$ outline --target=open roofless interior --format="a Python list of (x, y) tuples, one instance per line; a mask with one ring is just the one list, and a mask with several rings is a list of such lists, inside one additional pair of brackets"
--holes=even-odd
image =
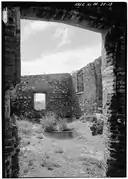
[[(95, 32), (64, 24), (44, 21), (21, 20), (21, 68), (22, 82), (19, 88), (24, 90), (17, 92), (17, 103), (20, 103), (16, 111), (18, 112), (17, 116), (20, 116), (20, 112), (24, 116), (20, 122), (18, 121), (19, 128), (23, 130), (26, 123), (27, 129), (31, 128), (31, 135), (27, 134), (25, 137), (22, 132), (18, 134), (21, 136), (20, 146), (20, 150), (23, 151), (19, 159), (21, 164), (20, 167), (20, 177), (54, 177), (52, 176), (59, 177), (65, 176), (69, 177), (74, 176), (102, 176), (104, 172), (103, 168), (98, 166), (103, 160), (103, 147), (101, 136), (93, 137), (87, 121), (85, 122), (84, 115), (90, 115), (90, 123), (93, 118), (94, 113), (98, 113), (98, 109), (102, 107), (102, 88), (101, 65), (101, 34)], [(81, 155), (85, 158), (89, 157), (90, 162), (90, 167), (86, 167), (82, 162)], [(35, 88), (28, 91), (27, 88), (25, 92), (23, 87), (25, 83), (31, 88)], [(31, 114), (35, 114), (31, 120), (25, 122), (26, 118), (25, 115), (27, 112), (27, 118), (29, 118)], [(31, 124), (32, 120), (36, 120), (37, 124)], [(95, 165), (91, 164), (93, 160), (97, 160)], [(40, 159), (35, 159), (35, 152)], [(27, 147), (28, 151), (24, 152), (24, 147)], [(95, 167), (97, 172), (91, 172)], [(94, 140), (101, 141), (96, 144)], [(42, 137), (43, 130), (46, 130)], [(55, 128), (53, 124), (56, 120)], [(40, 148), (42, 148), (42, 152), (40, 153)], [(48, 114), (52, 112), (52, 116)], [(51, 136), (45, 135), (47, 134), (51, 134)], [(85, 145), (89, 147), (85, 149)], [(68, 158), (72, 160), (68, 162)], [(27, 163), (29, 167), (25, 167)], [(35, 127), (38, 132), (35, 132)], [(79, 169), (74, 169), (75, 166)], [(102, 135), (102, 128), (100, 131)], [(103, 115), (100, 112), (99, 115)], [(83, 141), (86, 139), (86, 143)]]
[[(23, 106), (24, 110), (30, 110), (29, 103), (33, 104), (32, 108), (34, 108), (35, 102), (35, 93), (45, 93), (47, 98), (47, 103), (46, 110), (56, 112), (59, 107), (60, 112), (64, 113), (64, 116), (69, 115), (65, 113), (67, 109), (72, 113), (68, 116), (73, 117), (73, 111), (69, 108), (74, 108), (72, 103), (80, 103), (75, 106), (76, 109), (80, 105), (81, 111), (87, 114), (95, 109), (97, 109), (102, 106), (102, 88), (101, 65), (101, 34), (80, 28), (59, 23), (42, 21), (35, 21), (21, 20), (21, 68), (22, 82), (27, 84), (32, 88), (34, 88), (33, 94), (28, 95), (28, 93), (22, 98), (21, 103), (29, 104), (27, 109), (26, 105)], [(63, 103), (63, 108), (62, 105), (60, 107), (60, 103)], [(31, 101), (29, 100), (31, 95)]]
[[(126, 133), (126, 128), (125, 124), (126, 118), (126, 97), (125, 93), (126, 67), (126, 46), (125, 42), (126, 36), (126, 3), (112, 3), (87, 3), (83, 4), (69, 3), (43, 3), (27, 4), (18, 3), (13, 6), (9, 3), (3, 3), (3, 10), (6, 15), (6, 20), (3, 18), (3, 40), (4, 52), (3, 56), (5, 69), (4, 70), (5, 79), (4, 83), (5, 101), (5, 122), (4, 127), (5, 133), (4, 156), (4, 177), (101, 177), (110, 176), (108, 177), (126, 176), (126, 143), (125, 139)], [(73, 38), (71, 33), (71, 37), (67, 38), (68, 32), (70, 32), (68, 28), (64, 30), (59, 29), (57, 34), (53, 34), (55, 39), (60, 35), (61, 39), (57, 39), (58, 47), (53, 40), (48, 49), (48, 37), (43, 37), (46, 32), (42, 32), (42, 36), (36, 38), (34, 42), (38, 44), (37, 38), (45, 42), (40, 56), (42, 62), (37, 58), (32, 49), (26, 63), (24, 58), (28, 57), (25, 48), (22, 52), (23, 43), (27, 48), (27, 42), (22, 41), (22, 32), (21, 19), (35, 20), (35, 24), (28, 27), (33, 30), (32, 39), (34, 39), (34, 31), (41, 29), (43, 31), (47, 25), (42, 27), (40, 21), (57, 22), (79, 27), (84, 31), (88, 30), (100, 33), (101, 40), (101, 55), (99, 55), (88, 63), (89, 49), (85, 52), (82, 48), (74, 50), (74, 57), (69, 49)], [(34, 107), (35, 94), (44, 93), (46, 101), (46, 108), (42, 110), (36, 110)], [(72, 44), (77, 45), (82, 41), (85, 46), (84, 33), (81, 38), (79, 34), (73, 33), (81, 39)], [(31, 34), (26, 27), (25, 40), (30, 38)], [(55, 61), (50, 69), (47, 63), (51, 59)], [(90, 46), (91, 51), (90, 55), (92, 55), (98, 50)], [(30, 71), (30, 66), (35, 68), (36, 74)], [(62, 53), (65, 45), (69, 52)], [(37, 63), (31, 62), (33, 57), (37, 59)], [(87, 43), (88, 48), (89, 47), (92, 35)], [(60, 58), (65, 66), (61, 68)], [(22, 73), (22, 66), (24, 67), (24, 76)], [(28, 46), (34, 48), (30, 42)], [(39, 49), (37, 44), (37, 53), (39, 53)], [(59, 61), (57, 71), (55, 68)], [(52, 45), (58, 48), (53, 49)], [(51, 30), (56, 28), (52, 26)]]

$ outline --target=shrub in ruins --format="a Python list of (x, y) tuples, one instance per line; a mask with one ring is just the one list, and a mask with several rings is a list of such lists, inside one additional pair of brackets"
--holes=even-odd
[(46, 132), (58, 131), (62, 131), (66, 129), (67, 129), (66, 121), (64, 119), (60, 118), (58, 118), (56, 114), (51, 112), (48, 112), (42, 120), (41, 123), (42, 123), (42, 127), (45, 133)]
[(95, 118), (95, 119), (90, 127), (91, 131), (92, 131), (92, 135), (96, 135), (104, 133), (103, 132), (104, 121), (103, 121), (102, 117), (99, 119)]

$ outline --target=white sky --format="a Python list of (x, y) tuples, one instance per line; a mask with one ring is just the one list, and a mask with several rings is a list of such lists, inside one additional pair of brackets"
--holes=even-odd
[(70, 73), (83, 67), (87, 65), (88, 63), (93, 61), (101, 55), (101, 34), (97, 33), (76, 27), (68, 25), (58, 23), (41, 21), (37, 21), (21, 20), (21, 75), (31, 75), (53, 73)]
[(43, 93), (38, 93), (34, 95), (34, 99), (36, 102), (39, 101), (45, 101), (45, 94)]

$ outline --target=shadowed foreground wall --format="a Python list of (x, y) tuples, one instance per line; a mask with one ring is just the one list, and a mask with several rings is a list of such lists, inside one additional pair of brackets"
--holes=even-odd
[(80, 110), (79, 105), (76, 94), (75, 95), (75, 90), (72, 84), (72, 79), (70, 74), (48, 74), (46, 75), (41, 75), (27, 76), (23, 76), (21, 85), (17, 85), (17, 101), (19, 101), (19, 108), (16, 110), (22, 110), (26, 111), (35, 109), (34, 108), (34, 93), (45, 93), (46, 95), (46, 111), (50, 111), (54, 112), (59, 115), (64, 116), (71, 117), (73, 116), (80, 117)]
[[(74, 86), (79, 102), (81, 109), (81, 111), (87, 114), (90, 114), (94, 112), (94, 110), (96, 110), (99, 108), (97, 107), (102, 107), (102, 83), (101, 66), (101, 57), (100, 57), (93, 62), (88, 64), (88, 65), (73, 73), (72, 76)], [(78, 90), (78, 86), (79, 86), (78, 80), (80, 80), (83, 78), (83, 90), (79, 92)], [(81, 79), (78, 79), (78, 72), (81, 71), (82, 71), (82, 75), (80, 77)]]
[(104, 127), (104, 132), (103, 132), (105, 144), (105, 160), (107, 161), (107, 165), (108, 169), (107, 172), (107, 176), (115, 177), (116, 176), (121, 177), (126, 176), (126, 120), (126, 82), (125, 84), (126, 76), (126, 40), (126, 29), (125, 25), (124, 27), (120, 25), (121, 26), (113, 26), (107, 33), (102, 35), (103, 42), (102, 55), (102, 69), (103, 91), (103, 101)]
[[(3, 102), (4, 100), (3, 107), (3, 116), (2, 127), (4, 130), (2, 134), (4, 140), (3, 141), (4, 151), (2, 156), (4, 161), (3, 168), (4, 169), (3, 176), (6, 178), (14, 178), (18, 176), (19, 170), (19, 159), (18, 152), (19, 154), (18, 139), (18, 129), (15, 121), (11, 115), (11, 108), (10, 104), (11, 98), (11, 86), (13, 85), (15, 86), (20, 80), (20, 29), (19, 24), (20, 22), (17, 16), (19, 16), (19, 8), (15, 8), (10, 12), (11, 16), (10, 18), (10, 22), (5, 25), (2, 21), (2, 30), (3, 30), (2, 34), (2, 38), (3, 42), (2, 49), (3, 54), (2, 57), (2, 61), (4, 68), (2, 71), (4, 75), (4, 86), (3, 84), (4, 93)], [(12, 22), (12, 19), (16, 20)]]

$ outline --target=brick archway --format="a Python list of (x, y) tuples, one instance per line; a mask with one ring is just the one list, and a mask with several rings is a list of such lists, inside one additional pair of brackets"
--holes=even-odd
[[(122, 176), (126, 176), (126, 125), (125, 127), (126, 119), (126, 97), (125, 93), (126, 85), (125, 80), (126, 82), (126, 3), (117, 3), (107, 4), (103, 7), (101, 3), (97, 5), (91, 4), (90, 6), (86, 4), (82, 7), (75, 6), (74, 3), (43, 3), (41, 8), (38, 3), (32, 4), (27, 4), (17, 3), (12, 7), (10, 3), (6, 4), (3, 4), (3, 8), (7, 6), (7, 23), (3, 24), (4, 29), (3, 31), (4, 35), (5, 49), (4, 47), (5, 53), (4, 59), (5, 61), (5, 72), (4, 70), (5, 78), (5, 107), (9, 110), (5, 110), (5, 131), (9, 132), (9, 130), (12, 130), (12, 125), (9, 121), (10, 115), (10, 98), (8, 93), (9, 89), (12, 84), (15, 86), (20, 80), (20, 18), (23, 18), (37, 20), (42, 20), (59, 22), (81, 27), (82, 28), (92, 30), (101, 33), (103, 42), (102, 49), (102, 69), (103, 91), (103, 111), (105, 123), (104, 132), (104, 140), (106, 145), (105, 152), (105, 161), (106, 165), (105, 174), (107, 176), (113, 177)], [(12, 170), (6, 169), (5, 172), (5, 177), (13, 177), (18, 174), (15, 172), (16, 168), (18, 173), (18, 167), (13, 165)], [(6, 159), (7, 161), (11, 160), (12, 150), (17, 157), (16, 149), (17, 145), (13, 146), (11, 152), (7, 150), (8, 156)], [(8, 140), (11, 140), (11, 136), (6, 136), (7, 143), (5, 145), (5, 151), (8, 147)], [(14, 156), (12, 160), (16, 160)], [(11, 165), (11, 161), (7, 167)], [(12, 135), (15, 137), (15, 134)], [(111, 159), (114, 158), (115, 160)]]

